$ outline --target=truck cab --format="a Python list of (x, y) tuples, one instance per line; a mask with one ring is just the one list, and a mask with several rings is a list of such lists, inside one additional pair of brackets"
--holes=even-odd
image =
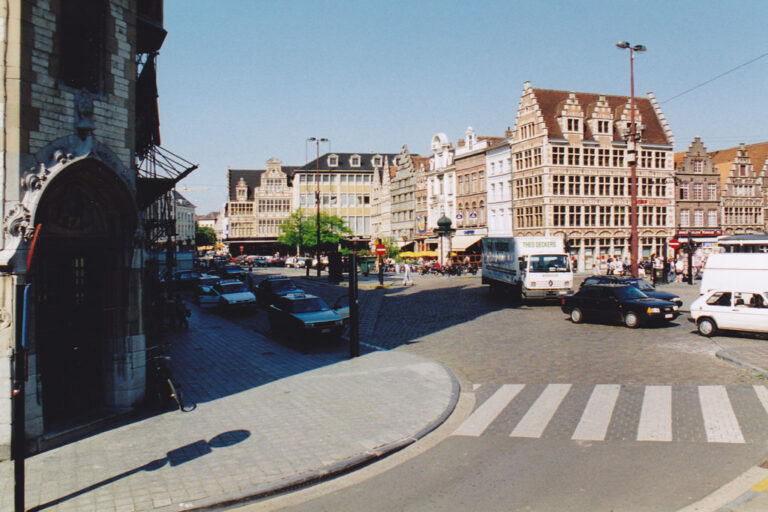
[(570, 262), (567, 254), (531, 254), (519, 257), (519, 268), (522, 274), (521, 283), (521, 297), (538, 299), (557, 298), (572, 292), (573, 276)]

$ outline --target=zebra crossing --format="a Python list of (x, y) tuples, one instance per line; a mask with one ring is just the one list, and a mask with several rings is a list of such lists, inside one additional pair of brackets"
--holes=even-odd
[(768, 389), (763, 385), (726, 387), (719, 385), (685, 386), (652, 385), (631, 387), (614, 384), (580, 385), (552, 383), (548, 384), (504, 384), (490, 394), (462, 424), (453, 432), (452, 436), (477, 437), (485, 435), (506, 435), (512, 438), (538, 439), (567, 437), (571, 440), (597, 442), (615, 439), (651, 442), (695, 441), (725, 444), (743, 444), (754, 441), (763, 441), (768, 433)]

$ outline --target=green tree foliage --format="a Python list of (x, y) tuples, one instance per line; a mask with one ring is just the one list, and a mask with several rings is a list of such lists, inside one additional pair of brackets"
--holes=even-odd
[(216, 234), (213, 228), (197, 225), (196, 226), (196, 246), (208, 246), (215, 245), (216, 241)]
[[(317, 227), (315, 214), (307, 214), (300, 209), (293, 212), (290, 216), (280, 227), (282, 233), (278, 238), (278, 242), (298, 249), (302, 247), (313, 248), (317, 246)], [(353, 233), (340, 217), (321, 212), (320, 217), (320, 246), (335, 246), (346, 236)]]

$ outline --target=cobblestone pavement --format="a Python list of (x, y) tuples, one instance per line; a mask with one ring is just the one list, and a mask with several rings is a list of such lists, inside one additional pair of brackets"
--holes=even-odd
[[(382, 289), (373, 275), (360, 280), (362, 358), (346, 362), (349, 348), (345, 342), (328, 345), (294, 345), (269, 339), (264, 311), (228, 316), (195, 308), (190, 330), (178, 334), (173, 353), (177, 378), (198, 408), (189, 414), (173, 412), (140, 419), (35, 456), (27, 460), (27, 506), (42, 510), (173, 510), (234, 499), (312, 478), (376, 455), (389, 447), (409, 442), (443, 420), (458, 392), (450, 375), (436, 360), (451, 369), (468, 391), (481, 384), (480, 398), (500, 385), (517, 382), (532, 385), (548, 383), (699, 386), (711, 384), (744, 386), (763, 382), (753, 373), (714, 356), (725, 350), (759, 357), (766, 340), (753, 337), (717, 337), (717, 344), (696, 334), (683, 315), (671, 326), (636, 330), (608, 324), (572, 324), (556, 305), (533, 304), (513, 308), (505, 298), (492, 297), (477, 277), (414, 276), (415, 286), (403, 287), (398, 277), (389, 275)], [(326, 276), (306, 278), (301, 271), (276, 270), (294, 276), (300, 286), (332, 302), (349, 291), (342, 285), (328, 284)], [(0, 463), (0, 510), (8, 510), (12, 495), (11, 462)], [(695, 297), (690, 288), (685, 288), (686, 297)]]

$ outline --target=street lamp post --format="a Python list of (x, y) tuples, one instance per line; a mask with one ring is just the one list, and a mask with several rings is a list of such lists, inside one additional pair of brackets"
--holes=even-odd
[(316, 185), (316, 190), (315, 194), (316, 198), (316, 246), (315, 255), (317, 263), (317, 277), (321, 275), (320, 241), (320, 187), (319, 164), (319, 146), (320, 142), (329, 142), (329, 139), (323, 138), (310, 137), (307, 140), (316, 142), (316, 173), (315, 177)]
[(638, 212), (637, 189), (637, 151), (636, 146), (638, 135), (635, 122), (634, 79), (633, 63), (634, 59), (634, 52), (645, 52), (647, 48), (642, 45), (632, 45), (625, 41), (620, 41), (615, 44), (620, 49), (629, 49), (630, 55), (630, 86), (631, 90), (630, 99), (630, 129), (626, 139), (632, 145), (628, 147), (628, 155), (630, 166), (630, 199), (631, 203), (630, 212), (630, 224), (631, 228), (630, 241), (631, 272), (634, 277), (638, 276), (639, 243), (638, 232)]

